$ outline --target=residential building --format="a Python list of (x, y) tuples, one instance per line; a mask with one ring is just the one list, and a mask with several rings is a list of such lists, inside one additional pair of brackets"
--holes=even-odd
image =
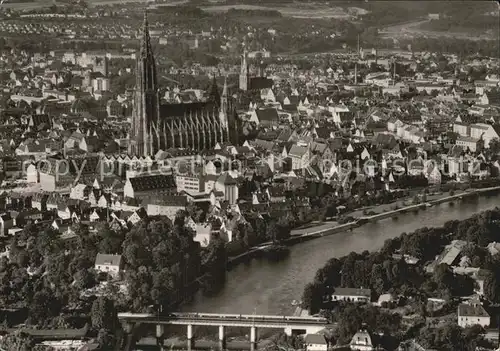
[(463, 303), (458, 306), (458, 325), (463, 328), (475, 325), (479, 325), (483, 327), (489, 327), (491, 320), (490, 316), (481, 304), (477, 301), (473, 301), (470, 303)]
[(306, 351), (327, 351), (328, 349), (328, 343), (326, 340), (324, 335), (320, 334), (307, 334), (305, 337)]
[(96, 271), (101, 272), (107, 273), (114, 277), (118, 276), (121, 271), (122, 265), (122, 255), (106, 254), (97, 254), (94, 267)]
[(193, 194), (197, 194), (205, 192), (205, 182), (204, 178), (202, 174), (192, 174), (194, 175), (186, 174), (177, 174), (175, 179), (177, 188), (177, 192), (185, 191), (186, 193)]
[(469, 149), (472, 153), (473, 152), (481, 151), (482, 148), (484, 143), (482, 139), (478, 139), (471, 137), (459, 135), (456, 141), (456, 145), (462, 146), (465, 150)]
[(371, 301), (371, 289), (355, 288), (343, 288), (337, 287), (334, 291), (332, 295), (332, 301), (356, 302), (365, 303)]
[(356, 351), (371, 351), (375, 350), (375, 347), (372, 340), (372, 337), (368, 331), (364, 330), (360, 330), (355, 334), (351, 340), (349, 345), (351, 350)]
[(293, 145), (288, 153), (288, 157), (291, 159), (292, 165), (292, 169), (294, 170), (307, 168), (309, 166), (310, 156), (310, 150), (306, 147), (295, 145)]
[(173, 222), (178, 211), (185, 209), (188, 203), (187, 196), (167, 196), (169, 197), (154, 198), (150, 200), (147, 204), (147, 212), (148, 216), (166, 216)]

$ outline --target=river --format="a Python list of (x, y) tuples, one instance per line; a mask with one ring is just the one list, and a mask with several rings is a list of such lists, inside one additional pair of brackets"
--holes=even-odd
[(300, 300), (304, 286), (313, 279), (316, 271), (326, 263), (331, 257), (341, 257), (353, 251), (357, 252), (377, 250), (381, 248), (386, 239), (397, 237), (404, 232), (411, 232), (423, 226), (441, 226), (448, 220), (464, 219), (474, 214), (500, 205), (500, 195), (491, 195), (469, 200), (457, 201), (453, 204), (445, 203), (415, 213), (411, 212), (399, 215), (398, 219), (388, 219), (366, 224), (351, 231), (311, 240), (291, 247), (290, 256), (284, 261), (272, 263), (264, 259), (255, 259), (247, 264), (243, 263), (232, 269), (228, 274), (226, 286), (218, 295), (211, 297), (197, 295), (192, 303), (183, 307), (184, 311), (232, 313), (253, 314), (292, 314), (295, 308), (290, 305), (292, 300)]

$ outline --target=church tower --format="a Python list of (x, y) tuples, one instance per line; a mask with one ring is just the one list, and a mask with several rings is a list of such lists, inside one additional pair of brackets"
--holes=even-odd
[(147, 15), (145, 12), (144, 19), (140, 51), (137, 58), (136, 73), (136, 83), (134, 97), (134, 101), (129, 151), (130, 155), (135, 155), (139, 157), (149, 155), (153, 156), (156, 151), (154, 146), (159, 144), (154, 140), (159, 138), (159, 134), (155, 136), (154, 132), (158, 133), (157, 127), (159, 119), (159, 96), (156, 65), (152, 48), (148, 25)]
[(219, 120), (221, 128), (221, 132), (222, 139), (226, 142), (230, 141), (229, 122), (229, 114), (231, 113), (229, 103), (229, 97), (227, 83), (227, 77), (225, 77), (222, 95), (220, 96), (219, 111)]
[[(223, 91), (221, 96), (220, 96), (219, 117), (221, 123), (223, 127), (227, 130), (228, 126), (228, 112), (229, 114), (228, 96), (227, 77), (225, 77)], [(227, 136), (226, 140), (229, 139)]]
[(212, 101), (216, 106), (220, 107), (220, 104), (221, 98), (217, 84), (216, 77), (214, 73), (213, 78), (212, 85), (210, 90), (209, 97), (210, 101)]
[(247, 54), (245, 49), (242, 58), (241, 65), (241, 69), (239, 77), (239, 86), (240, 90), (246, 91), (248, 90), (249, 76), (249, 71), (246, 59)]

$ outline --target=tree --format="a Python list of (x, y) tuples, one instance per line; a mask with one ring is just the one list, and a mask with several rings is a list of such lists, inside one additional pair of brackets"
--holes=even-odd
[(484, 279), (483, 289), (485, 298), (490, 301), (494, 303), (495, 303), (499, 302), (500, 298), (500, 294), (499, 285), (495, 275), (490, 271), (488, 271)]
[(500, 142), (499, 138), (493, 138), (489, 143), (489, 151), (494, 155), (498, 155), (500, 152)]
[(100, 329), (98, 333), (97, 340), (102, 350), (103, 349), (113, 349), (114, 340), (113, 336), (108, 329)]
[(439, 286), (443, 288), (448, 288), (452, 284), (454, 277), (453, 278), (453, 273), (450, 268), (447, 264), (442, 263), (437, 266), (434, 271), (433, 275), (433, 279), (435, 283)]
[(159, 307), (164, 313), (174, 299), (173, 294), (176, 289), (175, 283), (176, 279), (175, 275), (167, 268), (163, 268), (160, 272), (154, 272), (152, 275), (152, 282), (151, 297), (155, 305)]
[(100, 253), (117, 254), (122, 253), (122, 244), (124, 240), (124, 236), (123, 233), (113, 231), (110, 227), (108, 223), (98, 224), (97, 231), (100, 237), (99, 250)]
[(371, 267), (373, 268), (372, 269), (370, 279), (370, 284), (371, 286), (375, 291), (377, 295), (383, 294), (385, 291), (385, 287), (384, 270), (381, 264), (376, 264)]
[(339, 344), (344, 344), (349, 342), (354, 334), (362, 327), (375, 332), (381, 332), (388, 333), (399, 329), (401, 322), (401, 316), (394, 314), (385, 312), (373, 306), (358, 306), (350, 304), (343, 308), (338, 315), (337, 326), (334, 332)]
[(431, 327), (429, 326), (422, 329), (417, 339), (417, 340), (423, 347), (444, 350), (455, 350), (472, 351), (476, 350), (476, 347), (484, 343), (481, 335), (485, 331), (479, 326), (468, 327), (463, 330), (456, 324), (449, 322), (438, 327)]
[(322, 285), (328, 290), (332, 290), (336, 287), (341, 285), (341, 274), (340, 272), (342, 268), (342, 262), (336, 258), (332, 258), (327, 262), (325, 266), (319, 269), (316, 273), (314, 281)]
[(34, 297), (29, 309), (30, 311), (29, 319), (31, 324), (36, 324), (45, 325), (49, 323), (53, 317), (58, 316), (62, 306), (61, 302), (51, 292), (46, 290), (42, 290), (35, 293)]
[(94, 275), (90, 273), (88, 269), (82, 269), (77, 272), (74, 277), (75, 285), (76, 289), (82, 290), (90, 288), (94, 286), (95, 286), (96, 280)]
[(324, 291), (323, 287), (318, 283), (309, 283), (305, 286), (302, 298), (302, 306), (309, 311), (311, 315), (318, 313), (323, 303)]
[(221, 238), (214, 238), (202, 253), (202, 265), (206, 276), (205, 277), (203, 285), (204, 291), (209, 294), (220, 290), (224, 283), (226, 278), (227, 262), (227, 255), (225, 243)]
[(114, 305), (113, 301), (105, 297), (100, 296), (93, 302), (91, 310), (91, 317), (92, 327), (98, 330), (102, 329), (109, 330), (113, 330), (117, 323), (117, 312)]
[(302, 337), (296, 335), (288, 336), (284, 333), (280, 333), (280, 334), (273, 337), (271, 341), (273, 344), (266, 348), (267, 350), (274, 351), (295, 350), (304, 349), (304, 341)]
[(276, 243), (280, 242), (289, 238), (291, 233), (291, 226), (289, 218), (285, 217), (281, 217), (278, 221), (272, 221), (268, 224), (267, 229), (267, 239)]
[(279, 237), (279, 230), (280, 230), (277, 223), (274, 221), (272, 221), (268, 224), (267, 229), (267, 236), (268, 240), (275, 242), (276, 242), (278, 237)]
[(35, 341), (29, 334), (22, 332), (16, 332), (3, 337), (0, 341), (0, 347), (6, 350), (27, 351), (34, 350), (35, 345)]
[(353, 252), (352, 252), (344, 259), (341, 274), (341, 286), (344, 287), (353, 287), (355, 286), (354, 279), (354, 268), (355, 262), (357, 259), (357, 253)]

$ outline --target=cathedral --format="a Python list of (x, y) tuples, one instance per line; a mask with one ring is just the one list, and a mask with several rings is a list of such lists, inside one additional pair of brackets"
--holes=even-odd
[(140, 51), (137, 58), (136, 77), (136, 84), (133, 105), (132, 123), (130, 137), (129, 154), (137, 156), (153, 156), (160, 150), (165, 150), (171, 148), (182, 148), (200, 150), (213, 148), (216, 144), (230, 141), (230, 131), (235, 130), (235, 111), (232, 100), (229, 96), (226, 81), (221, 96), (214, 81), (208, 101), (201, 102), (170, 104), (165, 104), (161, 102), (159, 91), (156, 64), (152, 48), (147, 18), (145, 13), (143, 26)]

